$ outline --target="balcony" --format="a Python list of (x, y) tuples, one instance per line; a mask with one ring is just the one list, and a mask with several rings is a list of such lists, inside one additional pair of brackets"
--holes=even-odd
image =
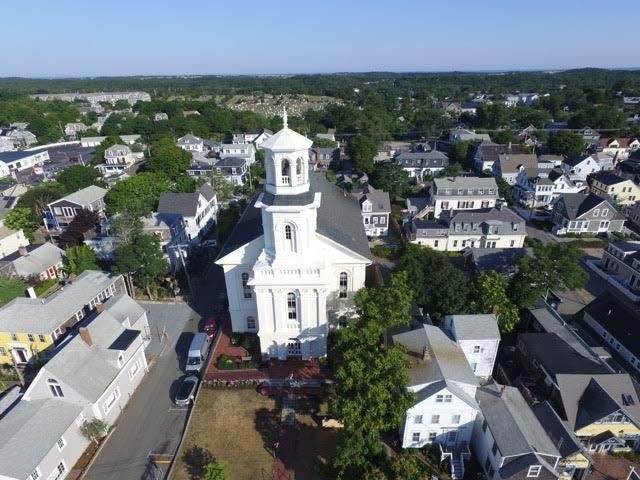
[(281, 181), (283, 185), (290, 185), (290, 177), (288, 176), (281, 176)]

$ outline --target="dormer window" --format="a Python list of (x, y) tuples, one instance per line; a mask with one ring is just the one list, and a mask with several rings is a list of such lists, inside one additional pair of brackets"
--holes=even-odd
[(54, 379), (48, 379), (47, 382), (50, 391), (53, 397), (64, 397), (64, 395), (61, 387), (58, 382)]

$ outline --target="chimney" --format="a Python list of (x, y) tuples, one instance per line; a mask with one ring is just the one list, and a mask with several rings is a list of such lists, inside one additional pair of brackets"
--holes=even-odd
[(77, 278), (76, 274), (73, 274), (73, 273), (68, 276), (68, 283), (73, 283), (76, 279)]
[(79, 330), (79, 334), (81, 338), (88, 346), (92, 346), (93, 343), (90, 332), (86, 327), (80, 327)]
[(430, 355), (429, 350), (427, 346), (425, 346), (423, 347), (422, 356), (422, 360), (425, 362), (430, 359)]
[(33, 299), (37, 298), (37, 296), (33, 287), (28, 287), (27, 289), (28, 297)]
[(18, 249), (19, 254), (22, 256), (27, 256), (28, 254), (27, 248), (24, 246), (20, 246)]
[(105, 305), (102, 303), (97, 303), (95, 309), (98, 314), (105, 312)]

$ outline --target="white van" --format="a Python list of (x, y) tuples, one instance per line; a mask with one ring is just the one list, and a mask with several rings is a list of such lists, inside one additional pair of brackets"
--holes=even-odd
[(206, 333), (195, 333), (190, 345), (185, 370), (187, 372), (200, 372), (207, 358), (211, 340)]

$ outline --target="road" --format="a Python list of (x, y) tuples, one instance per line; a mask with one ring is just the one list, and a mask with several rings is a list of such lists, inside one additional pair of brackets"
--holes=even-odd
[[(194, 279), (194, 296), (191, 304), (167, 304), (138, 301), (148, 312), (150, 328), (154, 341), (147, 349), (147, 354), (156, 357), (156, 361), (118, 420), (117, 426), (86, 475), (87, 480), (153, 480), (163, 478), (170, 464), (160, 462), (155, 469), (149, 458), (154, 457), (159, 460), (170, 460), (176, 452), (185, 427), (188, 409), (174, 407), (172, 399), (183, 373), (184, 361), (193, 333), (198, 331), (200, 319), (207, 316), (226, 300), (223, 269), (212, 264), (201, 280)], [(168, 337), (167, 344), (161, 349), (157, 341), (163, 331)]]
[[(150, 454), (169, 454), (162, 459), (170, 459), (178, 447), (185, 425), (188, 409), (176, 408), (172, 402), (173, 394), (180, 378), (184, 375), (181, 369), (193, 332), (197, 331), (200, 316), (185, 304), (168, 305), (139, 302), (147, 309), (152, 334), (157, 326), (160, 331), (165, 327), (169, 338), (163, 351), (135, 393), (119, 418), (115, 429), (85, 477), (90, 480), (152, 479), (163, 477), (145, 474)], [(168, 468), (168, 464), (159, 464), (164, 472)]]

